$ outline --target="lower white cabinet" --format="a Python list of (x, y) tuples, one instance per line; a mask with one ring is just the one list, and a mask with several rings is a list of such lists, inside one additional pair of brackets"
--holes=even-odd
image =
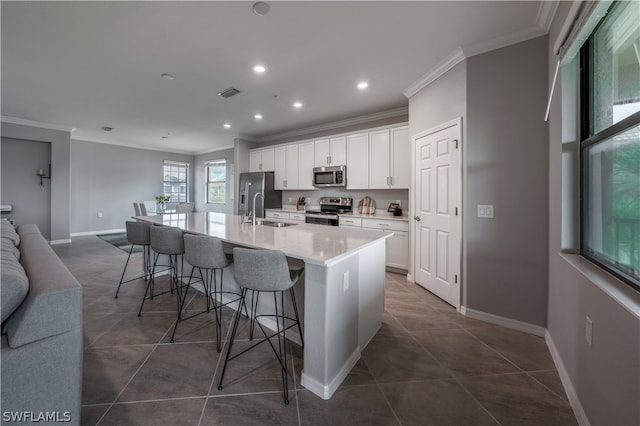
[(292, 212), (288, 212), (277, 210), (265, 210), (265, 219), (269, 219), (276, 220), (291, 222), (305, 222), (306, 218), (305, 213)]
[(386, 239), (386, 266), (406, 270), (409, 268), (409, 242), (408, 233), (409, 225), (406, 221), (351, 217), (347, 216), (339, 216), (339, 226), (346, 227), (368, 229), (393, 232), (394, 235)]

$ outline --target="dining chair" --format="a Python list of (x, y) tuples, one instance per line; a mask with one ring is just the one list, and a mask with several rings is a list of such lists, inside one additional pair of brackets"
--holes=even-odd
[(147, 216), (148, 214), (147, 209), (143, 201), (139, 205), (140, 211), (142, 216)]
[(133, 202), (134, 212), (135, 210), (135, 216), (139, 216), (141, 215), (139, 203), (135, 202)]

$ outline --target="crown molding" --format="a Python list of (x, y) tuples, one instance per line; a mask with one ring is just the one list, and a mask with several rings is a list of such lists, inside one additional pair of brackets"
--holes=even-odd
[(547, 1), (542, 1), (539, 8), (537, 17), (536, 22), (539, 27), (544, 30), (545, 34), (549, 31), (554, 18), (556, 13), (559, 6), (559, 1), (555, 0), (551, 0)]
[(5, 123), (21, 125), (40, 128), (59, 131), (72, 132), (76, 129), (70, 126), (61, 125), (41, 122), (23, 119), (13, 117), (5, 116), (1, 116), (1, 122)]
[(303, 137), (312, 133), (335, 130), (350, 126), (368, 123), (384, 119), (396, 117), (404, 115), (408, 115), (408, 106), (376, 113), (351, 118), (320, 125), (303, 128), (271, 135), (264, 137), (254, 139), (254, 141), (259, 143), (270, 142), (285, 138), (296, 137)]
[(180, 154), (193, 155), (197, 155), (193, 152), (189, 151), (166, 148), (155, 147), (147, 146), (132, 142), (128, 142), (109, 139), (99, 138), (89, 136), (81, 135), (74, 135), (71, 139), (77, 141), (93, 143), (99, 143), (111, 145), (121, 146), (129, 148), (172, 153)]
[(461, 48), (457, 48), (456, 50), (419, 79), (402, 92), (408, 98), (413, 96), (441, 76), (450, 70), (465, 59), (465, 54)]
[(485, 53), (535, 38), (545, 35), (546, 31), (536, 25), (523, 29), (505, 36), (499, 37), (483, 42), (470, 45), (463, 47), (463, 50), (467, 58)]
[(193, 155), (202, 155), (206, 154), (220, 151), (235, 148), (235, 144), (228, 144), (230, 145), (226, 145), (217, 147), (207, 150), (199, 152), (197, 152)]

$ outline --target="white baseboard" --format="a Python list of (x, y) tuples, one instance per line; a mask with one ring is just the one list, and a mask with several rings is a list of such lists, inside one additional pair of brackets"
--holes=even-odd
[(590, 423), (582, 405), (581, 404), (579, 399), (560, 356), (551, 336), (548, 331), (546, 331), (544, 337), (557, 370), (575, 416), (580, 426), (590, 426)]
[[(71, 237), (87, 236), (105, 234), (117, 233), (126, 232), (126, 229), (111, 229), (103, 230), (91, 231), (81, 232), (71, 233), (70, 236)], [(68, 241), (71, 242), (71, 240)]]
[(360, 358), (360, 349), (358, 346), (352, 353), (339, 371), (330, 383), (325, 386), (320, 382), (306, 375), (304, 371), (302, 372), (301, 379), (301, 384), (308, 390), (326, 400), (330, 399), (355, 365)]
[(61, 239), (59, 240), (52, 240), (48, 243), (51, 245), (64, 244), (71, 243), (71, 239)]
[(503, 326), (509, 328), (543, 337), (545, 336), (546, 329), (543, 327), (528, 323), (484, 312), (471, 309), (464, 306), (461, 306), (459, 311), (464, 315), (468, 317)]

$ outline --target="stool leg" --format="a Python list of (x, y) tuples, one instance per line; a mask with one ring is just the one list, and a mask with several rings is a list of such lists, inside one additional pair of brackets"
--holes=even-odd
[[(282, 311), (279, 315), (278, 310), (278, 303), (276, 294), (274, 291), (274, 296), (275, 316), (277, 329), (279, 357), (279, 361), (281, 365), (281, 371), (283, 388), (284, 402), (287, 406), (289, 404), (288, 393), (288, 387), (287, 356), (286, 352), (287, 348), (286, 341), (286, 330), (284, 304), (284, 296), (283, 292), (280, 292), (280, 299)], [(280, 320), (282, 320), (282, 329), (280, 326)]]
[(132, 244), (124, 267), (120, 281), (116, 292), (115, 297), (117, 299), (120, 288), (123, 282), (126, 270), (131, 256), (134, 245), (135, 244)]
[(153, 270), (148, 283), (139, 309), (138, 316), (140, 318), (141, 314), (145, 300), (147, 299), (147, 295), (151, 289), (151, 292), (150, 297), (153, 298), (153, 290), (155, 273), (155, 269), (159, 255), (158, 256), (157, 252), (154, 258)]
[[(235, 314), (234, 319), (232, 330), (225, 359), (218, 386), (218, 390), (223, 390), (223, 385), (222, 387), (225, 372), (228, 364), (233, 344), (235, 340), (236, 335), (240, 317), (241, 313), (241, 306)], [(241, 289), (242, 298), (240, 303), (244, 305), (244, 296), (246, 296), (246, 289)]]
[(177, 292), (178, 296), (177, 295), (178, 301), (178, 310), (177, 317), (170, 341), (173, 344), (176, 331), (179, 323), (182, 319), (182, 313), (188, 292), (190, 287), (194, 269), (195, 269), (193, 266), (189, 278), (189, 280), (186, 287), (187, 287), (182, 298), (179, 297), (179, 292)]
[(252, 304), (251, 311), (250, 336), (250, 340), (254, 339), (253, 338), (255, 326), (257, 309), (258, 304), (259, 300), (259, 294), (261, 294), (257, 291), (252, 290)]
[(221, 337), (222, 329), (221, 331), (222, 313), (222, 303), (218, 303), (217, 297), (219, 293), (222, 300), (222, 289), (223, 273), (223, 269), (220, 269), (220, 291), (218, 292), (217, 278), (216, 273), (216, 269), (213, 269), (213, 298), (214, 308), (216, 319), (216, 334), (217, 352), (221, 352)]

